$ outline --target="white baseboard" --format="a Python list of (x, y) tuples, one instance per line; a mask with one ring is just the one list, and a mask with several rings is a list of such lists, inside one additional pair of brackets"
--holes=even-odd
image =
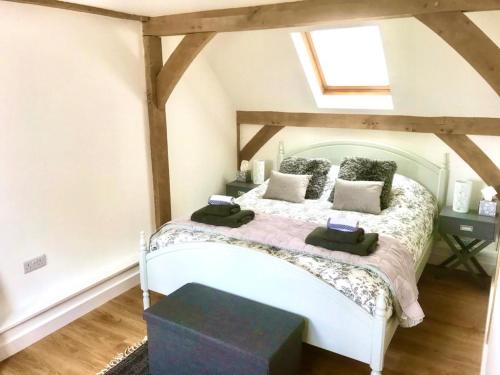
[(0, 336), (0, 361), (5, 359), (20, 351), (75, 320), (133, 287), (139, 284), (139, 271), (136, 263), (109, 277), (76, 294), (45, 310), (27, 320), (16, 325), (3, 332)]
[[(494, 274), (496, 269), (497, 257), (497, 253), (494, 246), (491, 248), (486, 248), (476, 256), (478, 260), (485, 270), (490, 276)], [(452, 254), (450, 250), (445, 242), (441, 240), (435, 242), (435, 244), (428, 263), (433, 264), (438, 264), (442, 262), (446, 259)], [(463, 265), (457, 268), (463, 270), (464, 270)]]

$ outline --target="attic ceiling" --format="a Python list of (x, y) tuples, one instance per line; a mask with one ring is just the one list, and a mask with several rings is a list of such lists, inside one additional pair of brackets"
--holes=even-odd
[(274, 3), (289, 2), (285, 0), (195, 0), (103, 0), (71, 0), (71, 2), (80, 4), (87, 5), (129, 13), (147, 16), (155, 16), (215, 9), (241, 7)]
[[(435, 33), (413, 18), (376, 21), (381, 29), (395, 107), (393, 111), (367, 111), (371, 113), (408, 114), (427, 116), (466, 116), (472, 113), (478, 116), (491, 117), (500, 117), (499, 97), (480, 75), (454, 50)], [(290, 30), (283, 29), (219, 34), (208, 44), (203, 53), (237, 110), (261, 110), (295, 112), (331, 112), (366, 113), (366, 110), (322, 110), (317, 107), (291, 39)], [(493, 41), (500, 45), (500, 12), (481, 12), (468, 15)], [(471, 100), (471, 92), (474, 96), (481, 97), (481, 101)]]

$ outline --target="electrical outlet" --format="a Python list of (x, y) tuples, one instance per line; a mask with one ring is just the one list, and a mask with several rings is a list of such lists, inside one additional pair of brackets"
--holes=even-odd
[(24, 273), (26, 274), (36, 270), (45, 266), (46, 266), (47, 262), (47, 258), (45, 254), (44, 254), (40, 256), (24, 262)]

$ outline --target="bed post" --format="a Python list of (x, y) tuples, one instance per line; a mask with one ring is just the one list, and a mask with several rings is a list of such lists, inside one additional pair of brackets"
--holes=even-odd
[(284, 158), (285, 152), (284, 146), (284, 142), (283, 141), (279, 141), (278, 161), (278, 164), (276, 169), (279, 170), (281, 164)]
[(148, 285), (147, 270), (147, 258), (146, 260), (147, 252), (147, 245), (144, 231), (141, 231), (140, 236), (140, 256), (139, 260), (140, 272), (140, 280), (141, 288), (143, 292), (143, 305), (144, 309), (150, 308), (150, 301)]
[(370, 366), (372, 370), (370, 375), (381, 375), (384, 363), (385, 349), (385, 340), (387, 319), (386, 314), (386, 309), (385, 294), (382, 290), (377, 296), (372, 333), (372, 345)]
[(449, 170), (449, 153), (444, 153), (442, 162), (440, 166), (439, 174), (438, 179), (438, 188), (436, 193), (438, 200), (438, 204), (440, 209), (446, 205), (447, 195), (448, 182)]

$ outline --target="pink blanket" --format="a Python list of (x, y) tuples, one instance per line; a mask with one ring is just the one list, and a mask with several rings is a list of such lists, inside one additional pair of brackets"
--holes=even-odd
[(262, 214), (256, 214), (255, 220), (239, 228), (220, 227), (198, 223), (188, 220), (179, 220), (171, 223), (191, 227), (195, 230), (202, 230), (220, 234), (233, 238), (272, 246), (294, 252), (299, 252), (322, 257), (345, 263), (366, 267), (378, 273), (382, 278), (388, 282), (396, 299), (396, 311), (400, 319), (400, 324), (405, 327), (411, 327), (420, 323), (424, 319), (424, 314), (418, 302), (418, 290), (416, 285), (415, 268), (411, 254), (398, 240), (380, 234), (378, 246), (370, 256), (360, 256), (338, 251), (333, 251), (319, 247), (306, 244), (305, 239), (310, 232), (317, 227), (317, 224), (301, 221), (279, 216)]

